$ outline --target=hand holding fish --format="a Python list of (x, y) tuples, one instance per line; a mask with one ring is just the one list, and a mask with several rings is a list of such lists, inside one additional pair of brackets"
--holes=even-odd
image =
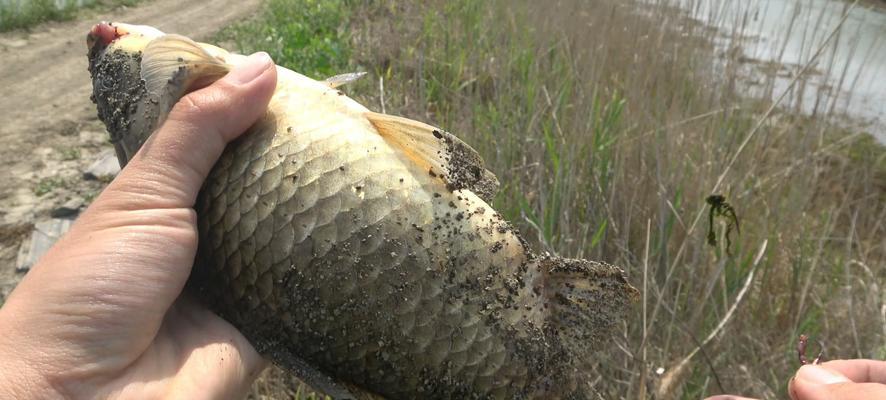
[[(343, 74), (321, 81), (277, 65), (277, 83), (265, 115), (250, 121), (250, 130), (228, 145), (213, 167), (201, 164), (200, 177), (207, 176), (198, 194), (189, 191), (186, 204), (195, 207), (199, 245), (187, 290), (239, 330), (260, 354), (320, 391), (335, 398), (440, 399), (481, 398), (581, 398), (589, 393), (595, 352), (606, 348), (638, 295), (621, 268), (602, 262), (536, 254), (510, 223), (490, 205), (500, 185), (477, 152), (454, 134), (420, 121), (373, 112), (337, 88), (359, 77), (360, 73)], [(151, 27), (114, 22), (97, 24), (89, 34), (89, 68), (93, 83), (93, 100), (122, 162), (136, 159), (162, 122), (179, 118), (168, 112), (186, 93), (221, 78), (244, 58), (240, 54)]]
[(269, 56), (261, 53), (251, 56), (216, 83), (187, 95), (173, 108), (165, 122), (60, 241), (41, 260), (14, 291), (0, 311), (0, 398), (105, 398), (131, 395), (147, 398), (222, 398), (246, 392), (255, 376), (266, 365), (263, 359), (234, 327), (201, 306), (180, 295), (191, 270), (197, 248), (197, 219), (193, 206), (202, 183), (227, 144), (264, 114), (276, 84), (276, 70)]

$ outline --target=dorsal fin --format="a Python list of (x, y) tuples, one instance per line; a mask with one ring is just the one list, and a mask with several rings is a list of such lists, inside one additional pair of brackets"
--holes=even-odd
[(328, 78), (322, 81), (331, 88), (336, 88), (343, 85), (349, 84), (361, 78), (366, 75), (366, 72), (355, 72), (351, 73), (348, 73), (336, 75)]
[(170, 108), (185, 94), (194, 89), (195, 84), (205, 85), (211, 83), (227, 74), (233, 66), (221, 59), (221, 55), (212, 55), (197, 43), (186, 37), (173, 34), (168, 34), (153, 40), (148, 44), (142, 54), (141, 69), (140, 74), (145, 83), (148, 94), (155, 97), (161, 105), (160, 121), (164, 119)]
[(438, 177), (449, 190), (469, 189), (485, 201), (490, 202), (500, 185), (494, 174), (485, 168), (483, 160), (475, 150), (452, 134), (426, 124), (405, 118), (369, 112), (365, 115), (382, 137), (398, 148), (421, 169), (425, 171), (433, 177)]

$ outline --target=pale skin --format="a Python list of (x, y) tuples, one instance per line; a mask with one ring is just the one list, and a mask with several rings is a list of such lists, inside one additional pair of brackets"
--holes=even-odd
[[(835, 360), (816, 365), (806, 365), (801, 367), (789, 383), (789, 395), (792, 400), (849, 400), (886, 399), (886, 361), (858, 359), (856, 360)], [(730, 395), (717, 395), (705, 400), (756, 400), (750, 398)]]
[(260, 53), (251, 56), (220, 81), (183, 97), (160, 128), (76, 222), (68, 233), (36, 264), (9, 297), (0, 312), (0, 398), (33, 399), (74, 398), (150, 398), (197, 399), (242, 398), (266, 363), (235, 328), (181, 293), (194, 261), (198, 240), (194, 202), (203, 181), (227, 143), (242, 133), (265, 112), (276, 83), (276, 70), (268, 54)]

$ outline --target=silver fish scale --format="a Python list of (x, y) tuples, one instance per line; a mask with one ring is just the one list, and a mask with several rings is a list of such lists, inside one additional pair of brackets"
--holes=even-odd
[[(499, 217), (472, 193), (450, 192), (409, 165), (378, 136), (348, 133), (348, 125), (332, 125), (323, 129), (289, 132), (281, 126), (258, 126), (228, 148), (205, 183), (197, 208), (200, 219), (201, 245), (195, 277), (204, 291), (221, 304), (215, 308), (245, 333), (260, 350), (278, 360), (297, 356), (342, 379), (392, 397), (410, 397), (419, 392), (438, 399), (528, 396), (526, 385), (543, 372), (545, 345), (540, 328), (518, 321), (525, 314), (514, 299), (502, 299), (506, 284), (503, 277), (525, 275), (526, 253), (520, 241), (503, 227)], [(490, 250), (490, 243), (503, 242), (502, 251)]]

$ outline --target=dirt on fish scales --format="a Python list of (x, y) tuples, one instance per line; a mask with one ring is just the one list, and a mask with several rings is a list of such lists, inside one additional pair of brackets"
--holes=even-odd
[[(533, 316), (540, 309), (538, 299), (532, 288), (532, 269), (537, 268), (534, 257), (510, 225), (496, 211), (487, 212), (487, 205), (470, 192), (457, 191), (451, 194), (454, 200), (439, 207), (431, 234), (433, 240), (429, 248), (444, 249), (444, 256), (448, 256), (443, 269), (449, 289), (450, 300), (477, 305), (478, 313), (497, 336), (501, 337), (507, 356), (501, 360), (505, 367), (498, 379), (516, 378), (515, 383), (518, 388), (526, 382), (538, 381), (566, 372), (566, 352), (544, 338), (543, 323)], [(529, 385), (515, 391), (499, 387), (488, 392), (494, 398), (531, 395), (535, 391), (539, 393), (552, 392), (550, 387)], [(469, 255), (458, 254), (459, 247)], [(446, 201), (442, 199), (438, 202), (442, 205)]]
[[(133, 149), (139, 149), (151, 132), (147, 129), (156, 123), (159, 113), (159, 106), (157, 100), (150, 97), (146, 90), (144, 80), (140, 79), (139, 73), (142, 56), (141, 52), (132, 54), (116, 50), (102, 55), (102, 62), (90, 62), (89, 70), (93, 83), (93, 92), (89, 99), (96, 104), (98, 118), (103, 121), (110, 135), (110, 141), (114, 146), (119, 161), (124, 165), (134, 154)], [(97, 46), (90, 49), (89, 60), (98, 60)], [(146, 131), (140, 135), (127, 135), (123, 132)]]
[[(563, 345), (562, 352), (547, 359), (548, 373), (566, 365), (572, 365), (574, 369), (568, 373), (581, 375), (581, 371), (590, 371), (591, 355), (610, 340), (613, 327), (623, 318), (624, 312), (632, 303), (638, 300), (638, 292), (630, 286), (621, 268), (602, 262), (534, 255), (520, 233), (498, 213), (492, 212), (491, 216), (485, 214), (484, 203), (473, 204), (467, 195), (463, 196), (456, 192), (457, 203), (449, 203), (450, 209), (463, 208), (468, 212), (458, 212), (453, 219), (447, 212), (441, 222), (445, 226), (449, 222), (461, 221), (464, 213), (466, 219), (482, 218), (474, 232), (463, 232), (456, 229), (450, 230), (441, 246), (453, 239), (449, 235), (463, 235), (468, 243), (483, 235), (491, 253), (496, 253), (511, 246), (522, 251), (523, 261), (512, 274), (502, 274), (493, 264), (489, 264), (492, 276), (503, 276), (503, 284), (499, 288), (496, 300), (505, 310), (517, 306), (513, 311), (522, 318), (530, 318), (535, 313), (543, 314), (540, 318), (543, 329), (560, 340)], [(531, 300), (548, 299), (534, 304), (515, 304), (519, 291), (530, 289), (537, 295)], [(474, 286), (465, 291), (480, 289)], [(582, 381), (579, 376), (573, 383)], [(488, 285), (492, 283), (488, 280), (482, 283)]]
[[(293, 348), (300, 348), (299, 356), (312, 358), (314, 363), (325, 366), (339, 375), (351, 377), (366, 387), (389, 387), (388, 392), (406, 391), (399, 396), (408, 396), (416, 390), (426, 394), (456, 393), (467, 399), (472, 392), (464, 387), (465, 379), (457, 379), (424, 366), (418, 374), (405, 372), (415, 365), (415, 357), (421, 357), (420, 352), (408, 350), (421, 341), (431, 341), (440, 327), (406, 322), (420, 320), (422, 316), (433, 315), (435, 307), (429, 306), (428, 301), (443, 305), (427, 295), (435, 291), (428, 289), (429, 275), (435, 274), (423, 268), (403, 267), (404, 262), (416, 266), (427, 265), (427, 256), (416, 245), (397, 240), (384, 240), (389, 246), (383, 246), (373, 254), (377, 257), (360, 257), (355, 254), (363, 253), (346, 244), (337, 247), (328, 253), (336, 255), (313, 263), (311, 270), (327, 270), (329, 274), (306, 275), (301, 272), (293, 272), (287, 291), (295, 294), (291, 301), (299, 305), (287, 307), (286, 315), (292, 315), (292, 321), (308, 321), (301, 326), (284, 324), (253, 334), (258, 343), (264, 343), (270, 354), (286, 366)], [(291, 332), (290, 340), (282, 343), (275, 340), (283, 332)], [(401, 262), (389, 262), (384, 255), (402, 254)], [(330, 287), (342, 295), (333, 297), (323, 293)], [(372, 270), (387, 269), (374, 279)], [(250, 324), (249, 326), (267, 329), (266, 324)], [(482, 337), (495, 338), (487, 333)], [(353, 316), (342, 321), (342, 316)], [(349, 260), (358, 260), (356, 264)], [(393, 265), (386, 268), (381, 265)]]
[[(250, 339), (267, 343), (266, 350), (284, 364), (296, 354), (341, 376), (348, 377), (367, 387), (397, 387), (404, 391), (397, 397), (407, 397), (419, 390), (434, 397), (470, 397), (484, 391), (469, 390), (467, 385), (474, 377), (458, 377), (451, 364), (441, 371), (430, 360), (420, 362), (426, 349), (409, 350), (416, 344), (434, 340), (436, 332), (447, 332), (446, 323), (473, 317), (441, 318), (437, 316), (444, 304), (475, 303), (466, 309), (462, 305), (453, 309), (469, 315), (487, 315), (482, 338), (496, 341), (497, 355), (518, 354), (522, 357), (535, 357), (533, 362), (504, 363), (497, 360), (498, 367), (507, 364), (519, 369), (523, 365), (545, 365), (538, 357), (545, 353), (537, 347), (517, 346), (514, 351), (506, 351), (501, 341), (507, 342), (512, 334), (493, 331), (503, 329), (500, 311), (507, 306), (495, 288), (500, 287), (498, 269), (487, 264), (486, 240), (476, 241), (471, 258), (459, 253), (459, 249), (442, 242), (432, 226), (409, 219), (420, 213), (402, 211), (382, 225), (365, 227), (347, 240), (338, 242), (322, 256), (312, 251), (307, 254), (298, 254), (300, 248), (313, 249), (314, 245), (296, 246), (294, 265), (310, 260), (310, 265), (298, 266), (280, 281), (287, 282), (279, 296), (256, 302), (260, 288), (246, 290), (242, 301), (250, 305), (245, 306), (236, 301), (229, 307), (219, 309), (229, 314), (232, 321), (248, 330), (260, 327), (262, 331), (249, 334)], [(490, 216), (488, 225), (476, 231), (478, 235), (498, 235), (508, 231), (495, 216)], [(441, 291), (440, 274), (434, 266), (450, 264), (446, 269), (458, 284)], [(438, 198), (437, 221), (457, 207), (454, 202)], [(402, 306), (400, 295), (407, 299), (419, 299), (404, 317), (390, 311)], [(449, 232), (469, 231), (471, 221), (455, 218), (450, 216), (443, 221), (463, 226)], [(340, 220), (360, 226), (362, 208), (357, 207), (351, 216), (343, 214)], [(293, 321), (293, 325), (275, 323), (275, 317), (282, 309), (285, 321)], [(280, 298), (288, 299), (273, 310), (268, 308)], [(288, 331), (289, 340), (282, 343), (276, 338)], [(251, 288), (257, 279), (243, 276), (237, 280), (252, 279), (246, 285)], [(469, 208), (472, 203), (460, 195), (450, 194), (467, 204)], [(228, 293), (218, 293), (224, 299), (233, 297)], [(427, 320), (423, 325), (412, 321), (417, 319)], [(424, 208), (428, 205), (423, 202), (413, 207)], [(343, 189), (338, 195), (349, 195), (349, 191)], [(410, 331), (415, 324), (422, 328), (417, 331)], [(487, 353), (483, 351), (470, 351), (474, 355)], [(349, 337), (350, 333), (359, 334), (357, 338)]]
[[(108, 58), (106, 62), (90, 64), (89, 69), (90, 74), (95, 84), (90, 100), (94, 103), (102, 102), (97, 108), (99, 118), (109, 124), (108, 132), (124, 132), (128, 131), (135, 118), (131, 118), (145, 95), (144, 81), (140, 81), (134, 84), (127, 82), (126, 77), (133, 76), (132, 71), (141, 61), (140, 55), (130, 56), (120, 52), (113, 52), (104, 56)], [(115, 142), (122, 138), (112, 136), (110, 141)], [(90, 53), (94, 52), (97, 47), (93, 47)], [(127, 105), (126, 107), (114, 106), (112, 105)], [(94, 79), (98, 76), (104, 77), (101, 79)], [(90, 57), (98, 57), (94, 53)]]

